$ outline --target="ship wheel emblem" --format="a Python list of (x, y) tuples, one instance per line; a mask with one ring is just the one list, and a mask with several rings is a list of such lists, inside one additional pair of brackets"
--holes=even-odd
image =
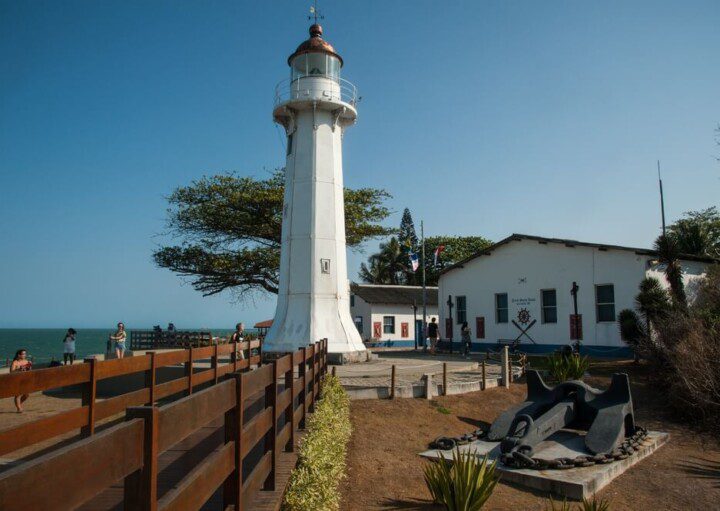
[(522, 324), (524, 325), (529, 323), (530, 321), (530, 314), (528, 310), (525, 308), (523, 308), (518, 311), (518, 321)]

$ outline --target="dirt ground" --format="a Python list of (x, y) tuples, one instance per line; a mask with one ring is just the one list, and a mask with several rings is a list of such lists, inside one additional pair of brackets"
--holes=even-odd
[[(456, 396), (438, 397), (433, 400), (413, 399), (353, 401), (351, 405), (353, 432), (349, 447), (347, 478), (342, 485), (344, 511), (392, 509), (440, 509), (432, 504), (422, 476), (423, 461), (418, 455), (435, 437), (459, 435), (487, 425), (509, 405), (524, 400), (525, 385), (517, 383), (508, 390), (498, 388)], [(634, 367), (631, 363), (593, 364), (588, 383), (599, 388), (607, 388), (610, 373), (620, 370), (630, 374), (637, 423), (649, 429), (666, 431), (671, 434), (670, 441), (648, 458), (640, 462), (603, 489), (598, 495), (610, 500), (612, 510), (679, 510), (720, 508), (720, 442), (709, 435), (689, 430), (676, 420), (671, 420), (664, 409), (663, 396), (653, 390), (647, 378), (647, 367)], [(489, 510), (545, 510), (548, 495), (500, 483), (485, 508)]]

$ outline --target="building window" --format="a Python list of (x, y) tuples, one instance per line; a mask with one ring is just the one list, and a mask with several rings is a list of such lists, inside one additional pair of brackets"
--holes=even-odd
[(287, 138), (287, 146), (286, 151), (287, 149), (286, 155), (288, 156), (292, 154), (292, 152), (293, 146), (292, 148), (293, 140), (293, 134), (291, 133)]
[(353, 307), (355, 306), (355, 295), (350, 295), (350, 306)]
[(394, 334), (395, 332), (395, 317), (393, 316), (384, 316), (383, 319), (383, 333), (388, 334)]
[(354, 321), (355, 325), (358, 331), (362, 336), (363, 333), (363, 317), (361, 316), (355, 316)]
[(616, 320), (615, 313), (614, 290), (614, 285), (610, 284), (605, 285), (596, 285), (596, 318), (597, 322), (613, 322)]
[(542, 312), (542, 323), (557, 323), (557, 304), (556, 289), (541, 290)]
[(467, 315), (466, 296), (456, 296), (456, 307), (457, 323), (461, 324), (467, 321)]
[(508, 323), (508, 297), (507, 293), (499, 293), (495, 295), (496, 317), (496, 323)]

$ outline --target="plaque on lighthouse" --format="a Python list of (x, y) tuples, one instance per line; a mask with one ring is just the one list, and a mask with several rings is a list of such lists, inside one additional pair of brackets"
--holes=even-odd
[(263, 350), (269, 352), (289, 352), (327, 338), (330, 357), (341, 361), (362, 360), (366, 350), (350, 314), (349, 287), (347, 271), (342, 158), (342, 139), (344, 131), (356, 121), (356, 87), (340, 77), (343, 59), (323, 37), (322, 27), (316, 23), (310, 27), (310, 38), (302, 43), (288, 59), (290, 77), (277, 86), (273, 116), (275, 121), (284, 127), (287, 137), (287, 149), (278, 300), (273, 324), (264, 341)]

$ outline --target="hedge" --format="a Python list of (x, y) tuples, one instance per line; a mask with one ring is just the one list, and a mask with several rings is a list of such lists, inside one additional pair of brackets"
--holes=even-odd
[(340, 502), (339, 484), (345, 476), (347, 447), (351, 432), (348, 395), (342, 387), (338, 378), (328, 374), (324, 377), (321, 385), (322, 397), (317, 403), (313, 414), (309, 416), (307, 425), (308, 431), (299, 449), (298, 464), (291, 474), (289, 485), (284, 497), (283, 510), (290, 511), (332, 511), (339, 510)]

